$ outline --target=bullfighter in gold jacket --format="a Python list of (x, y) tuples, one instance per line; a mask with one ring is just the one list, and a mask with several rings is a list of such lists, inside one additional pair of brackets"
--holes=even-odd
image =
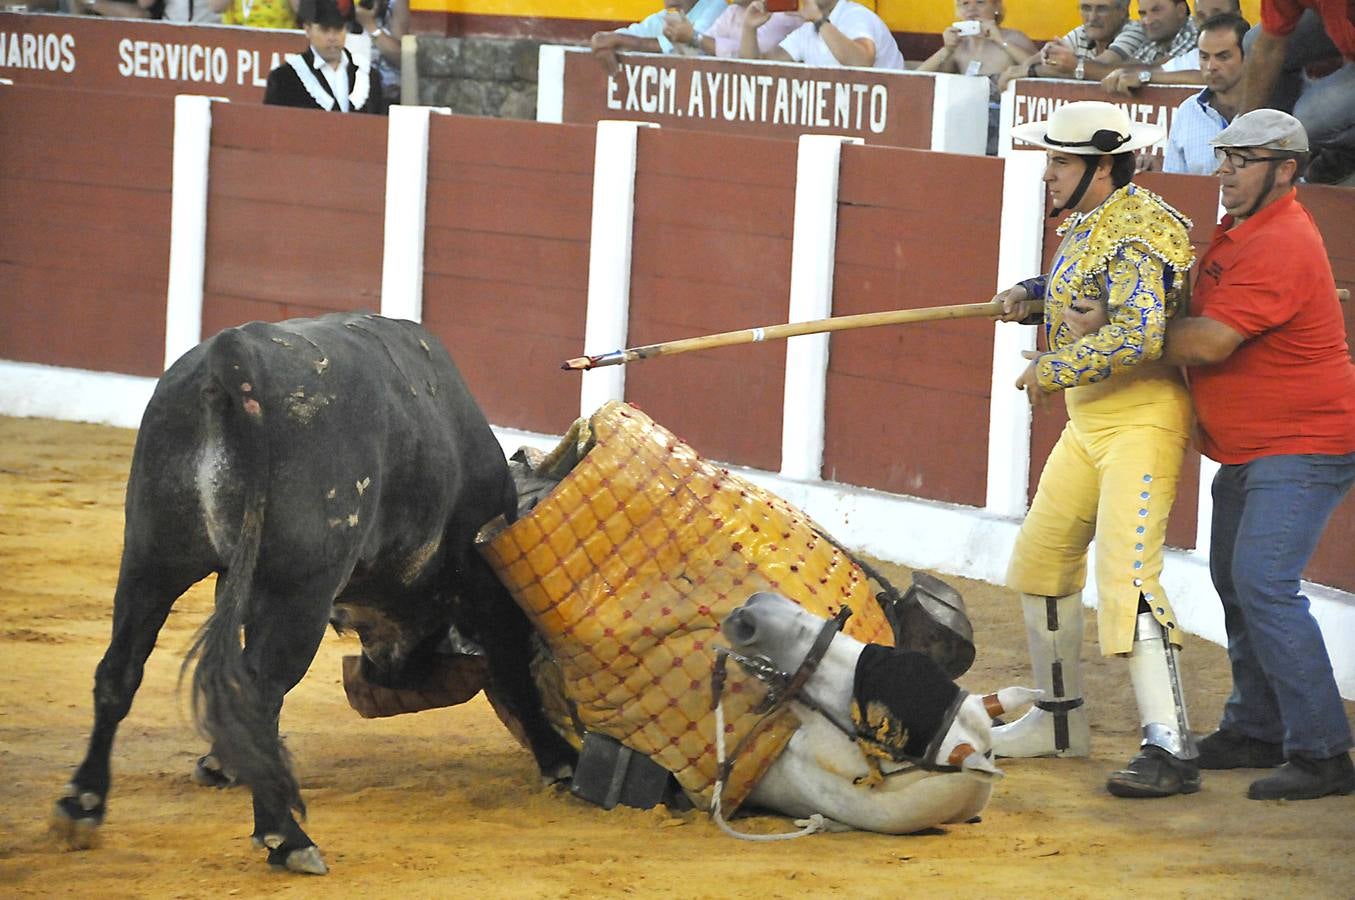
[(1188, 271), (1194, 259), (1188, 233), (1190, 222), (1156, 195), (1132, 183), (1135, 151), (1161, 138), (1159, 127), (1132, 123), (1119, 107), (1102, 102), (1079, 102), (1060, 107), (1048, 121), (1017, 127), (1015, 137), (1047, 149), (1046, 183), (1056, 206), (1071, 213), (1060, 229), (1062, 241), (1049, 272), (998, 294), (1006, 320), (1041, 324), (1047, 352), (1026, 354), (1032, 361), (1017, 383), (1037, 405), (1052, 392), (1063, 390), (1070, 419), (1043, 469), (1035, 498), (1017, 539), (1008, 572), (1008, 585), (1021, 592), (1035, 676), (1045, 695), (1025, 716), (994, 731), (994, 749), (1002, 756), (1088, 756), (1090, 739), (1079, 671), (1082, 602), (1089, 544), (1095, 537), (1099, 644), (1104, 655), (1127, 656), (1143, 728), (1140, 754), (1108, 780), (1108, 790), (1119, 796), (1163, 796), (1199, 790), (1198, 756), (1187, 723), (1177, 664), (1180, 629), (1160, 581), (1165, 533), (1191, 424), (1190, 398), (1177, 370), (1151, 364), (1162, 355), (1166, 323), (1188, 304)]

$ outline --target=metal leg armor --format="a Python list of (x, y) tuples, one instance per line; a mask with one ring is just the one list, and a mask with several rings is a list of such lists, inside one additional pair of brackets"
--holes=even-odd
[(1158, 746), (1180, 760), (1195, 760), (1199, 754), (1188, 723), (1181, 683), (1176, 648), (1171, 645), (1162, 626), (1151, 613), (1143, 612), (1137, 615), (1134, 647), (1129, 660), (1130, 674), (1142, 725), (1141, 747)]
[(1137, 615), (1134, 646), (1129, 659), (1130, 673), (1142, 724), (1141, 752), (1123, 769), (1112, 774), (1107, 783), (1108, 792), (1121, 797), (1160, 797), (1197, 792), (1200, 786), (1198, 750), (1188, 724), (1176, 653), (1163, 628), (1151, 613), (1144, 612)]
[(1083, 701), (1080, 656), (1083, 631), (1081, 593), (1057, 597), (1021, 595), (1035, 682), (1044, 694), (1024, 716), (1012, 723), (993, 728), (992, 745), (996, 755), (1006, 757), (1069, 756), (1087, 757), (1090, 753), (1089, 725)]

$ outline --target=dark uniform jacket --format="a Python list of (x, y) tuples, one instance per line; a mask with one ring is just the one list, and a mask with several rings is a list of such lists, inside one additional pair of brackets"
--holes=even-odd
[[(263, 103), (267, 104), (335, 111), (341, 111), (342, 107), (334, 96), (328, 81), (315, 67), (314, 49), (308, 49), (302, 54), (290, 55), (269, 74)], [(367, 113), (382, 115), (387, 114), (387, 105), (382, 93), (379, 76), (373, 67), (358, 67), (345, 49), (349, 87), (350, 112)], [(297, 71), (298, 65), (309, 72), (311, 77), (307, 78)]]

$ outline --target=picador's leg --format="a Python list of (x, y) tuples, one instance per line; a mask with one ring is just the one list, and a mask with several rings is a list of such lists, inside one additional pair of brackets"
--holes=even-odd
[(1083, 629), (1081, 593), (1059, 597), (1021, 596), (1035, 683), (1045, 694), (1027, 713), (1015, 722), (994, 728), (991, 734), (995, 755), (1007, 757), (1072, 756), (1084, 757), (1090, 754), (1089, 724), (1083, 699), (1080, 657)]
[(505, 710), (521, 725), (544, 780), (549, 783), (565, 780), (573, 776), (577, 753), (554, 729), (546, 718), (540, 693), (532, 678), (529, 665), (532, 652), (531, 623), (486, 566), (487, 582), (483, 582), (479, 596), (500, 598), (487, 617), (489, 625), (477, 635), (485, 650), (489, 666), (490, 685), (487, 692), (492, 694), (495, 704)]
[(1141, 611), (1137, 616), (1134, 645), (1129, 660), (1131, 678), (1142, 723), (1141, 751), (1125, 768), (1112, 774), (1106, 785), (1111, 794), (1123, 797), (1159, 797), (1197, 792), (1200, 787), (1198, 752), (1188, 722), (1180, 677), (1178, 654), (1164, 628), (1149, 611)]

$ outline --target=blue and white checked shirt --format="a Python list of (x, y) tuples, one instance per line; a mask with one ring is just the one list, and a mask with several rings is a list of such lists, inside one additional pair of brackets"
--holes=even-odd
[(1181, 102), (1173, 118), (1164, 153), (1164, 172), (1213, 175), (1217, 167), (1214, 149), (1208, 142), (1229, 123), (1210, 103), (1213, 97), (1212, 89), (1207, 88)]

